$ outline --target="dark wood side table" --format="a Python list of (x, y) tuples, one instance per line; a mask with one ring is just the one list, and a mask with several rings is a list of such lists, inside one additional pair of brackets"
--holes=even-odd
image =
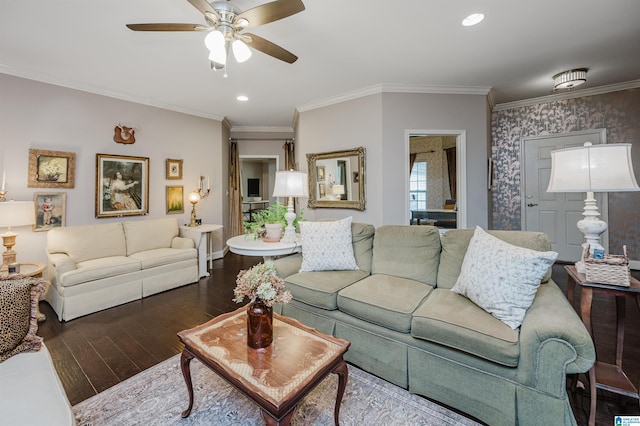
[(574, 265), (569, 265), (564, 267), (568, 275), (567, 286), (567, 295), (569, 302), (573, 305), (576, 282), (581, 288), (580, 311), (582, 321), (593, 338), (591, 322), (591, 313), (592, 301), (594, 292), (616, 296), (616, 326), (617, 331), (616, 358), (615, 364), (596, 361), (593, 367), (589, 370), (590, 392), (590, 403), (589, 426), (595, 426), (596, 402), (596, 387), (615, 393), (620, 394), (640, 400), (638, 389), (629, 379), (622, 369), (622, 363), (624, 343), (625, 297), (635, 298), (639, 310), (640, 308), (640, 282), (631, 276), (630, 287), (617, 286), (597, 283), (586, 282), (586, 274), (578, 273)]

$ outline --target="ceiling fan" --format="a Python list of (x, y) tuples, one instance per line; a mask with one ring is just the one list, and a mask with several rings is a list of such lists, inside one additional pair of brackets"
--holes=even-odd
[(230, 1), (217, 1), (210, 3), (205, 0), (187, 0), (203, 14), (206, 24), (157, 23), (127, 24), (128, 28), (134, 31), (192, 31), (209, 32), (205, 38), (205, 44), (210, 51), (209, 60), (215, 69), (225, 68), (228, 52), (232, 49), (235, 59), (239, 62), (245, 62), (251, 55), (250, 47), (288, 63), (293, 63), (299, 58), (285, 49), (269, 41), (254, 34), (244, 32), (244, 30), (279, 20), (303, 11), (305, 7), (301, 0), (278, 0), (258, 6), (242, 12)]

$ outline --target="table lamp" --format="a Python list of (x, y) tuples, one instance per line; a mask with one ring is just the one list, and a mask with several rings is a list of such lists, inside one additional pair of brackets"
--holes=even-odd
[(31, 225), (35, 223), (34, 201), (6, 201), (0, 203), (0, 228), (7, 227), (7, 231), (1, 235), (6, 250), (3, 254), (3, 262), (2, 269), (4, 269), (10, 264), (16, 262), (16, 252), (12, 249), (16, 242), (17, 233), (11, 231), (11, 227)]
[(290, 170), (292, 171), (280, 171), (276, 172), (275, 182), (273, 196), (276, 197), (289, 197), (288, 204), (288, 210), (285, 216), (287, 223), (284, 235), (281, 241), (285, 243), (295, 243), (296, 239), (296, 233), (293, 225), (296, 215), (294, 211), (293, 202), (294, 197), (308, 197), (308, 187), (307, 174), (302, 172)]
[(344, 185), (334, 184), (332, 188), (332, 192), (336, 199), (339, 200), (340, 200), (342, 195), (345, 194), (345, 189)]
[(189, 201), (192, 205), (191, 217), (189, 227), (193, 227), (197, 226), (196, 219), (196, 209), (195, 207), (197, 203), (201, 200), (200, 190), (199, 189), (192, 192), (188, 195), (188, 199)]
[[(594, 192), (623, 192), (640, 190), (635, 177), (631, 157), (631, 144), (598, 144), (594, 145), (590, 142), (585, 142), (583, 146), (568, 148), (551, 151), (551, 173), (547, 192), (586, 192), (585, 206), (582, 214), (584, 218), (577, 222), (577, 227), (585, 236), (586, 242), (583, 246), (583, 250), (589, 244), (591, 256), (594, 249), (604, 249), (600, 243), (602, 234), (607, 228), (607, 224), (599, 218), (600, 214), (594, 196)], [(584, 263), (582, 259), (576, 263), (577, 272), (585, 273)]]

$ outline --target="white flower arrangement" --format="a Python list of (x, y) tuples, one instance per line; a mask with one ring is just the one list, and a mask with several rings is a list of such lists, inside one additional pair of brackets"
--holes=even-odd
[(277, 303), (288, 303), (292, 297), (291, 292), (285, 289), (284, 280), (277, 276), (277, 272), (273, 262), (264, 262), (256, 265), (248, 270), (241, 270), (237, 277), (234, 293), (235, 297), (233, 301), (237, 303), (242, 303), (246, 297), (253, 301), (260, 300), (270, 307)]

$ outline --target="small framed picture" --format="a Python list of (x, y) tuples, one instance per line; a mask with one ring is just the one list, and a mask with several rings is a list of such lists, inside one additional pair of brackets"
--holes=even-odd
[(166, 159), (166, 180), (179, 180), (183, 178), (183, 159)]
[(38, 192), (34, 194), (35, 218), (35, 223), (32, 227), (33, 231), (47, 231), (53, 228), (61, 227), (65, 226), (66, 216), (66, 193), (62, 192), (56, 193), (50, 193)]
[(76, 154), (72, 152), (53, 151), (34, 149), (29, 149), (28, 187), (37, 188), (74, 188), (75, 170), (75, 160)]
[(184, 191), (183, 186), (166, 186), (166, 214), (180, 214), (184, 213)]
[(325, 166), (318, 166), (316, 167), (317, 175), (317, 180), (318, 182), (325, 181)]

